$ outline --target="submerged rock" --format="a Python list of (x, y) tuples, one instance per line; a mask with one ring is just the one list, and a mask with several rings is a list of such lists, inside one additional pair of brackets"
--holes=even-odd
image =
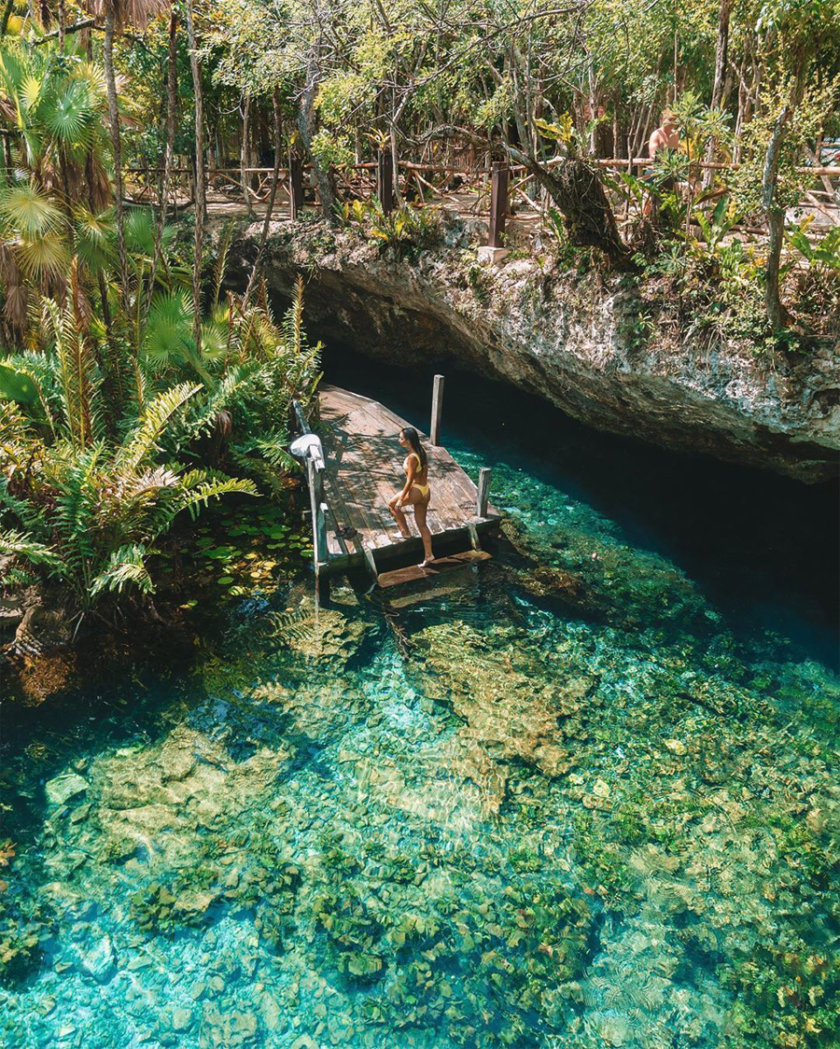
[(113, 945), (110, 935), (106, 932), (97, 935), (91, 947), (85, 950), (77, 947), (80, 969), (97, 982), (103, 984), (109, 982), (116, 973), (116, 959)]
[(45, 783), (45, 794), (49, 805), (63, 805), (69, 800), (87, 791), (88, 783), (84, 778), (73, 772), (66, 772)]
[(482, 636), (461, 622), (428, 627), (413, 639), (424, 658), (424, 689), (427, 695), (447, 703), (465, 723), (461, 734), (477, 743), (493, 757), (509, 760), (516, 759), (536, 767), (548, 776), (558, 776), (568, 771), (574, 762), (561, 725), (562, 720), (578, 711), (584, 698), (594, 683), (592, 678), (579, 677), (565, 681), (551, 681), (544, 676), (544, 667), (535, 661), (530, 666), (513, 647), (490, 647)]

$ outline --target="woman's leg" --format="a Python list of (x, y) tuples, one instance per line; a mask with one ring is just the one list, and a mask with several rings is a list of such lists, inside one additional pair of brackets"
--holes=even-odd
[(411, 534), (407, 522), (406, 517), (401, 508), (396, 505), (400, 497), (399, 493), (388, 504), (390, 510), (396, 521), (401, 533), (404, 538), (410, 538)]
[(423, 498), (416, 490), (412, 490), (411, 495), (411, 500), (415, 513), (415, 521), (423, 543), (424, 555), (424, 563), (432, 561), (434, 558), (431, 539), (431, 533), (427, 525), (427, 510), (429, 503), (429, 497)]

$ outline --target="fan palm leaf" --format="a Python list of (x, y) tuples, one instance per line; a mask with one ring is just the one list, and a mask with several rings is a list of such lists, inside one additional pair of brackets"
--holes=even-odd
[(63, 215), (57, 205), (31, 184), (20, 186), (13, 186), (0, 190), (0, 215), (7, 235), (16, 234), (28, 240), (42, 237), (57, 229), (63, 223)]
[(112, 209), (99, 212), (94, 212), (85, 207), (80, 206), (74, 212), (75, 249), (80, 260), (88, 270), (95, 273), (108, 268), (114, 262), (114, 245), (115, 229)]
[(160, 370), (177, 363), (194, 360), (196, 356), (193, 328), (193, 298), (185, 292), (156, 294), (152, 301), (143, 337), (142, 352)]
[(75, 149), (86, 150), (93, 142), (93, 128), (92, 123), (94, 115), (87, 85), (82, 80), (68, 83), (64, 90), (49, 99), (49, 105), (44, 105), (43, 124), (59, 144)]
[(155, 248), (155, 218), (151, 209), (143, 208), (135, 208), (127, 214), (125, 222), (125, 229), (126, 247), (130, 252), (152, 258)]
[(49, 232), (35, 239), (22, 241), (17, 248), (17, 255), (22, 273), (26, 276), (34, 279), (45, 278), (59, 278), (66, 274), (71, 258), (68, 244), (59, 232)]

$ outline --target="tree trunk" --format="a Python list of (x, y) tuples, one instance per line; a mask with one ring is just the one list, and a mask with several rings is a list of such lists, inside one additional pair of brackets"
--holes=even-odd
[(242, 302), (242, 311), (246, 309), (255, 284), (262, 261), (270, 229), (270, 222), (275, 201), (279, 180), (283, 146), (282, 137), (282, 110), (279, 90), (275, 88), (273, 96), (274, 136), (274, 167), (272, 178), (271, 188), (257, 254)]
[(393, 188), (394, 198), (397, 203), (401, 205), (401, 200), (399, 188), (399, 160), (396, 123), (392, 123), (390, 129), (390, 145), (392, 161), (392, 168)]
[(589, 141), (589, 153), (594, 156), (598, 154), (598, 128), (596, 123), (597, 115), (597, 83), (592, 55), (589, 53), (587, 60), (588, 104), (590, 120)]
[(785, 212), (784, 203), (780, 206), (776, 200), (778, 169), (791, 117), (804, 98), (809, 54), (801, 53), (798, 59), (794, 84), (790, 97), (777, 118), (766, 150), (762, 179), (762, 206), (768, 221), (769, 231), (768, 254), (765, 275), (765, 304), (771, 328), (775, 331), (781, 330), (788, 322), (789, 316), (781, 302), (779, 283), (780, 260), (783, 243)]
[(614, 262), (627, 262), (628, 252), (620, 238), (614, 214), (604, 189), (599, 172), (584, 160), (577, 158), (566, 158), (563, 163), (548, 170), (531, 157), (508, 145), (507, 151), (516, 162), (524, 165), (548, 192), (563, 215), (564, 227), (572, 245), (595, 247), (601, 250)]
[(168, 186), (174, 158), (174, 149), (177, 126), (178, 94), (177, 65), (177, 38), (178, 16), (177, 10), (173, 8), (170, 18), (167, 70), (167, 121), (161, 203), (161, 231), (165, 222), (167, 208)]
[(315, 105), (320, 79), (319, 56), (316, 50), (317, 45), (313, 44), (308, 61), (306, 81), (298, 109), (296, 122), (304, 146), (310, 157), (314, 176), (319, 190), (324, 217), (332, 224), (337, 220), (334, 212), (335, 194), (329, 172), (323, 168), (318, 159), (312, 152), (312, 144), (315, 127)]
[(167, 103), (166, 136), (162, 177), (160, 183), (160, 210), (155, 232), (155, 240), (145, 315), (146, 317), (151, 304), (157, 271), (162, 256), (161, 247), (167, 215), (169, 184), (174, 155), (178, 99), (177, 92), (177, 35), (178, 15), (174, 7), (170, 16), (167, 67)]
[(117, 93), (113, 60), (113, 49), (115, 29), (115, 21), (113, 11), (110, 7), (105, 17), (104, 54), (104, 69), (106, 82), (114, 172), (114, 192), (119, 272), (122, 302), (127, 311), (129, 292), (128, 268), (125, 242), (120, 127)]
[(206, 202), (205, 183), (203, 101), (201, 78), (201, 71), (198, 59), (193, 13), (193, 0), (187, 0), (186, 9), (186, 22), (190, 55), (190, 62), (195, 98), (195, 229), (193, 275), (194, 335), (197, 356), (201, 355), (201, 279), (204, 225), (206, 217)]
[[(720, 0), (716, 48), (715, 73), (711, 102), (711, 109), (721, 108), (724, 86), (728, 63), (729, 26), (733, 0)], [(707, 169), (704, 173), (702, 185), (704, 189), (708, 188), (712, 185), (714, 178), (714, 173), (712, 169)], [(714, 159), (714, 152), (715, 144), (714, 139), (710, 138), (706, 152), (706, 161), (710, 164)]]
[(0, 36), (5, 36), (8, 28), (8, 23), (14, 7), (14, 0), (6, 0), (2, 15), (0, 19)]
[(251, 120), (252, 98), (248, 93), (243, 100), (240, 157), (240, 174), (242, 194), (249, 218), (253, 218), (253, 211), (250, 194), (249, 177), (246, 170), (249, 166), (249, 140)]

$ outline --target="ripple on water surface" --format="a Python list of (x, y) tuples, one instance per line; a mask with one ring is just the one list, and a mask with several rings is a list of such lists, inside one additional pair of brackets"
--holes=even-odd
[(442, 597), (390, 611), (342, 590), (335, 606), (316, 613), (303, 588), (283, 606), (233, 626), (222, 650), (164, 693), (122, 694), (133, 713), (111, 712), (92, 731), (30, 739), (25, 751), (10, 750), (2, 782), (15, 811), (16, 856), (5, 850), (0, 937), (0, 1032), (9, 1047), (216, 1046), (536, 1047), (801, 1046), (839, 1044), (837, 680), (780, 632), (736, 630), (677, 564), (627, 541), (618, 525), (593, 507), (517, 468), (497, 465), (493, 491), (511, 515), (510, 538), (493, 561), (450, 579)]

